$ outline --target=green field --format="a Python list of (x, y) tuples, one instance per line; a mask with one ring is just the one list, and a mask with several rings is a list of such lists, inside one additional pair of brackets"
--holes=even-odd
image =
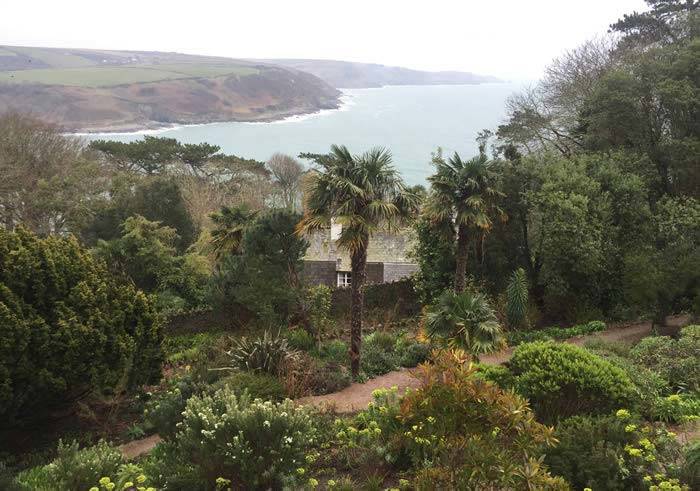
[(37, 83), (41, 84), (92, 87), (105, 87), (126, 84), (151, 82), (198, 77), (213, 77), (229, 75), (247, 76), (258, 73), (258, 69), (251, 67), (239, 65), (213, 64), (183, 64), (134, 65), (55, 69), (18, 70), (16, 71), (0, 72), (0, 83)]

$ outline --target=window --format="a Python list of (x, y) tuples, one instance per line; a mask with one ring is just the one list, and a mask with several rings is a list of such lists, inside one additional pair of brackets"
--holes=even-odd
[(351, 273), (349, 272), (337, 272), (337, 286), (340, 287), (349, 287), (351, 284)]

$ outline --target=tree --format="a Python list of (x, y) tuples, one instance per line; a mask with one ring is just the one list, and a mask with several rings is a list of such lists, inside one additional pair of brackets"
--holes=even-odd
[(304, 215), (298, 227), (299, 234), (329, 227), (332, 221), (342, 225), (338, 246), (347, 250), (351, 257), (352, 290), (351, 313), (351, 341), (350, 354), (352, 374), (359, 375), (363, 312), (364, 306), (364, 287), (366, 276), (367, 250), (370, 238), (374, 232), (383, 228), (394, 228), (418, 210), (418, 197), (407, 190), (402, 180), (392, 164), (391, 154), (387, 149), (375, 148), (361, 155), (351, 155), (346, 147), (333, 145), (330, 154), (316, 159), (321, 169), (310, 176), (306, 192)]
[(528, 327), (528, 304), (529, 300), (527, 276), (525, 272), (522, 268), (518, 268), (512, 274), (506, 289), (506, 315), (509, 329), (519, 329)]
[(14, 113), (9, 113), (0, 117), (0, 205), (0, 224), (9, 230), (21, 224), (39, 234), (64, 233), (79, 228), (90, 214), (91, 208), (106, 188), (107, 182), (98, 164), (80, 140), (62, 135), (57, 128), (27, 116)]
[(214, 278), (214, 286), (218, 300), (223, 303), (234, 301), (256, 314), (259, 319), (271, 324), (284, 322), (293, 314), (298, 313), (302, 293), (301, 282), (299, 276), (302, 265), (302, 259), (309, 245), (307, 241), (296, 234), (296, 228), (301, 216), (288, 210), (274, 210), (269, 212), (247, 217), (248, 222), (237, 228), (238, 246), (234, 249), (222, 249), (230, 252), (220, 255), (219, 265)]
[(94, 251), (96, 255), (104, 260), (116, 274), (124, 274), (140, 288), (147, 292), (157, 294), (163, 308), (196, 307), (204, 303), (205, 284), (209, 274), (209, 269), (204, 258), (196, 254), (178, 255), (175, 246), (178, 236), (175, 230), (158, 222), (150, 221), (139, 215), (128, 217), (121, 225), (121, 236), (107, 242), (100, 239)]
[(295, 210), (297, 203), (300, 187), (301, 179), (304, 173), (304, 169), (300, 163), (291, 156), (279, 153), (275, 153), (268, 162), (273, 181), (280, 189), (284, 206), (290, 210)]
[(250, 210), (244, 206), (232, 208), (224, 206), (220, 211), (211, 215), (211, 217), (214, 227), (211, 233), (211, 246), (217, 259), (229, 254), (239, 254), (243, 237), (246, 230), (257, 216), (257, 212)]
[(65, 238), (54, 236), (42, 239), (21, 227), (14, 232), (0, 230), (0, 372), (0, 416), (3, 423), (10, 426), (17, 420), (43, 417), (50, 411), (95, 391), (106, 391), (156, 382), (160, 379), (162, 334), (151, 298), (109, 272), (101, 261), (97, 260), (72, 237)]
[(105, 199), (93, 205), (93, 215), (88, 223), (81, 229), (80, 234), (85, 242), (94, 245), (99, 239), (110, 240), (119, 237), (121, 224), (128, 218), (135, 215), (140, 215), (151, 221), (156, 221), (175, 230), (178, 234), (174, 244), (179, 252), (183, 252), (197, 239), (198, 229), (188, 211), (179, 180), (169, 176), (135, 177), (121, 174), (113, 177), (109, 199)]
[(640, 13), (635, 11), (631, 14), (627, 14), (610, 26), (611, 30), (622, 33), (624, 37), (625, 44), (640, 44), (645, 45), (655, 42), (676, 42), (683, 33), (683, 23), (679, 21), (700, 10), (700, 3), (696, 0), (646, 0), (647, 5), (652, 8), (648, 11)]
[(462, 349), (474, 357), (477, 363), (480, 355), (491, 353), (505, 347), (505, 337), (493, 309), (483, 294), (466, 291), (456, 293), (447, 289), (428, 310), (425, 317), (425, 325), (428, 336), (435, 339), (446, 343), (452, 348)]
[(144, 140), (139, 140), (128, 143), (108, 140), (95, 140), (89, 145), (92, 149), (102, 152), (120, 170), (150, 175), (164, 173), (169, 165), (177, 159), (180, 148), (179, 142), (171, 138), (144, 136)]
[(503, 195), (496, 187), (491, 163), (484, 154), (464, 162), (456, 152), (453, 157), (446, 161), (439, 153), (433, 160), (437, 172), (428, 178), (431, 185), (431, 190), (425, 208), (426, 215), (435, 222), (442, 223), (453, 219), (457, 229), (456, 240), (456, 260), (454, 286), (456, 293), (465, 289), (468, 253), (470, 244), (482, 243), (491, 226), (494, 215), (502, 213), (496, 202)]

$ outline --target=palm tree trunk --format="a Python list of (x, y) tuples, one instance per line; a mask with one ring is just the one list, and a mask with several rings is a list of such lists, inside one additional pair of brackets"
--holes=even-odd
[(366, 245), (351, 255), (351, 328), (350, 351), (351, 370), (353, 377), (358, 377), (360, 369), (360, 355), (362, 336), (362, 322), (364, 306), (364, 286), (366, 278), (367, 249)]
[(462, 223), (458, 228), (456, 252), (456, 263), (454, 283), (454, 291), (457, 293), (464, 291), (466, 284), (467, 258), (468, 258), (468, 227)]

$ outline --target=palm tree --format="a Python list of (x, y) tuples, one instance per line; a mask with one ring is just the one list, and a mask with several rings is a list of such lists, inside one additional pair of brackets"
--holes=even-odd
[(246, 206), (236, 207), (231, 207), (223, 206), (219, 212), (211, 214), (211, 218), (214, 224), (214, 228), (211, 232), (211, 248), (218, 259), (227, 254), (236, 254), (240, 253), (240, 248), (243, 236), (246, 229), (250, 225), (257, 215), (257, 211), (251, 211)]
[(483, 240), (492, 226), (492, 218), (494, 214), (505, 215), (496, 205), (497, 199), (503, 195), (494, 186), (495, 177), (491, 167), (491, 162), (483, 154), (466, 161), (462, 160), (456, 152), (447, 162), (439, 155), (433, 161), (436, 167), (436, 173), (428, 178), (431, 185), (431, 190), (425, 209), (427, 217), (437, 223), (454, 222), (457, 228), (456, 261), (454, 284), (454, 290), (459, 293), (465, 289), (468, 253), (470, 238)]
[(350, 355), (352, 372), (356, 377), (359, 373), (364, 295), (364, 285), (366, 277), (367, 250), (370, 237), (378, 230), (395, 228), (411, 215), (417, 212), (419, 199), (417, 195), (408, 191), (392, 163), (391, 152), (382, 148), (375, 148), (361, 155), (351, 155), (346, 147), (333, 145), (330, 154), (315, 157), (321, 171), (310, 174), (307, 184), (304, 215), (298, 226), (298, 233), (304, 233), (329, 227), (332, 221), (343, 226), (337, 242), (338, 246), (347, 250), (351, 258), (351, 330)]
[(457, 293), (447, 289), (439, 298), (435, 304), (428, 308), (425, 318), (425, 326), (428, 337), (444, 342), (453, 348), (463, 349), (471, 354), (478, 363), (480, 355), (491, 353), (499, 350), (505, 346), (505, 337), (493, 309), (484, 295), (468, 291)]

